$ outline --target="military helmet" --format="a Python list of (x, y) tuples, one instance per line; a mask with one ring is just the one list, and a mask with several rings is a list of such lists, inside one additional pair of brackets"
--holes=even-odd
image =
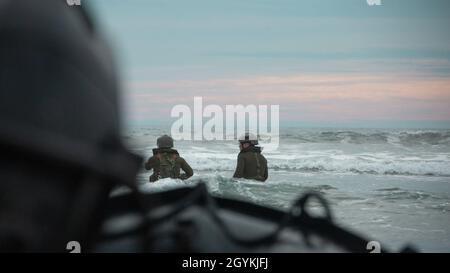
[(167, 135), (163, 135), (157, 139), (157, 144), (158, 148), (172, 148), (174, 145), (173, 138)]
[(251, 133), (246, 133), (246, 134), (240, 137), (239, 140), (239, 141), (241, 144), (248, 143), (252, 145), (258, 145), (258, 141), (257, 136)]

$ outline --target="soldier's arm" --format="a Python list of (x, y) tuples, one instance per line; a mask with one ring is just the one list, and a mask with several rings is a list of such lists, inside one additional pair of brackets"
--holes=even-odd
[(245, 162), (243, 157), (240, 155), (239, 154), (237, 164), (235, 172), (233, 176), (235, 178), (242, 178), (244, 175)]
[(264, 175), (264, 181), (268, 179), (268, 168), (267, 163), (266, 163)]
[(193, 171), (189, 164), (182, 158), (180, 158), (180, 165), (181, 169), (186, 173), (180, 175), (180, 179), (185, 180), (183, 179), (187, 179), (192, 176), (193, 176)]
[(157, 157), (154, 156), (150, 157), (146, 163), (145, 162), (144, 166), (146, 170), (152, 170), (150, 169), (154, 168), (156, 160), (156, 158)]
[(269, 166), (267, 166), (267, 161), (265, 157), (264, 158), (264, 164), (266, 168), (264, 170), (264, 181), (268, 180), (266, 179), (269, 178)]

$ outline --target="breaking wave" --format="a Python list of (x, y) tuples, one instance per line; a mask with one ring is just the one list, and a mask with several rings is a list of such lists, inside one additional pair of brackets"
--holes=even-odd
[(366, 132), (344, 131), (320, 131), (316, 132), (306, 131), (304, 132), (298, 132), (281, 134), (280, 138), (290, 139), (302, 143), (340, 143), (363, 144), (381, 144), (385, 143), (396, 144), (401, 144), (406, 146), (425, 145), (450, 145), (450, 131), (384, 131)]
[[(328, 172), (382, 175), (402, 175), (435, 176), (450, 177), (450, 159), (448, 155), (444, 154), (440, 155), (438, 154), (428, 158), (423, 158), (416, 156), (410, 156), (387, 154), (383, 153), (375, 154), (353, 155), (327, 154), (325, 153), (321, 155), (312, 154), (278, 156), (272, 155), (265, 155), (269, 163), (269, 169), (277, 171), (305, 172), (309, 173)], [(225, 155), (223, 154), (219, 155), (211, 153), (193, 154), (187, 154), (185, 157), (191, 164), (193, 168), (203, 171), (234, 171), (236, 162), (236, 155), (231, 154)]]

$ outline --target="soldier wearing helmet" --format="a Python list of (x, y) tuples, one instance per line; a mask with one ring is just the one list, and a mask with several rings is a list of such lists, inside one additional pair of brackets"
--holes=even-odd
[[(157, 148), (153, 149), (153, 156), (149, 158), (145, 165), (146, 170), (153, 170), (153, 174), (149, 178), (150, 182), (154, 182), (161, 178), (187, 179), (193, 175), (193, 170), (189, 165), (179, 154), (177, 150), (173, 149), (173, 140), (170, 136), (164, 135), (157, 139)], [(182, 169), (185, 173), (181, 174), (180, 173)]]
[(239, 139), (239, 144), (240, 152), (238, 156), (237, 164), (235, 172), (233, 176), (235, 178), (241, 178), (252, 179), (260, 181), (264, 181), (267, 180), (268, 176), (267, 160), (261, 153), (261, 147), (257, 146), (258, 142), (257, 137), (248, 133)]

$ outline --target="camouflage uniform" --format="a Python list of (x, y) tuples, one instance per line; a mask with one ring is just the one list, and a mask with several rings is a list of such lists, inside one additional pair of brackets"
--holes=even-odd
[[(161, 178), (187, 179), (193, 175), (193, 170), (189, 165), (179, 154), (177, 150), (173, 149), (173, 139), (166, 135), (158, 138), (157, 142), (158, 148), (153, 149), (153, 156), (149, 158), (145, 165), (146, 170), (153, 170), (153, 174), (149, 178), (150, 182), (154, 182)], [(180, 170), (185, 171), (182, 175)]]

